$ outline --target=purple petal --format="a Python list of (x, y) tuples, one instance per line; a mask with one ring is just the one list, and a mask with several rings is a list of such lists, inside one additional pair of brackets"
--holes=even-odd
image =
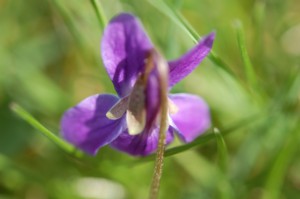
[(116, 90), (119, 96), (123, 97), (129, 94), (132, 87), (136, 80), (138, 74), (144, 66), (144, 61), (146, 58), (148, 53), (153, 47), (151, 42), (138, 19), (134, 16), (128, 13), (124, 13), (119, 15), (112, 19), (106, 28), (103, 35), (101, 46), (102, 58), (107, 71), (109, 75), (112, 80)]
[(194, 70), (202, 61), (208, 54), (210, 51), (212, 47), (215, 36), (215, 35), (214, 31), (207, 36), (202, 39), (196, 46), (184, 55), (178, 59), (173, 61), (169, 62), (170, 71), (169, 76), (169, 86), (171, 87), (175, 85), (176, 83), (180, 81)]
[(65, 112), (61, 121), (61, 131), (63, 138), (77, 147), (82, 150), (90, 154), (95, 155), (99, 148), (111, 142), (124, 131), (125, 127), (125, 121), (123, 116), (121, 119), (115, 120), (109, 120), (106, 116), (107, 111), (119, 100), (116, 96), (107, 94), (101, 95), (94, 95), (87, 98), (82, 101), (74, 107)]
[(155, 70), (149, 75), (146, 90), (146, 115), (147, 113), (146, 120), (146, 129), (149, 129), (155, 124), (157, 116), (159, 112), (160, 108), (160, 91), (159, 78), (157, 72), (157, 70)]
[(168, 78), (168, 74), (169, 70), (167, 62), (164, 59), (157, 51), (153, 50), (149, 57), (148, 62), (148, 64), (146, 64), (145, 71), (149, 71), (150, 67), (152, 70), (149, 74), (148, 79), (147, 77), (146, 96), (146, 104), (147, 120), (146, 129), (150, 129), (156, 123), (158, 114), (159, 114), (161, 105), (161, 92), (163, 89), (163, 82), (167, 82)]
[(190, 142), (207, 130), (210, 126), (210, 115), (209, 108), (203, 99), (195, 95), (185, 94), (176, 94), (172, 95), (169, 95), (170, 100), (176, 105), (178, 109), (177, 113), (171, 115), (171, 118), (176, 126), (172, 125), (173, 127), (178, 129), (179, 131), (178, 133), (181, 139), (186, 142)]
[[(127, 153), (131, 155), (138, 156), (145, 156), (150, 154), (156, 151), (158, 143), (159, 133), (159, 128), (155, 128), (155, 129), (147, 133), (145, 131), (138, 135), (129, 135), (127, 131), (123, 133), (115, 140), (111, 143), (111, 147), (112, 147), (116, 149)], [(170, 126), (166, 134), (166, 144), (168, 144), (172, 142), (174, 137), (173, 134), (173, 128), (171, 127)]]

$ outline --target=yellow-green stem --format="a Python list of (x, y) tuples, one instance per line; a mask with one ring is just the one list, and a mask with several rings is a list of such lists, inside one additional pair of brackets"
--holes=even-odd
[(104, 11), (102, 6), (99, 1), (95, 0), (91, 0), (92, 5), (96, 13), (98, 20), (101, 30), (105, 30), (103, 29), (105, 28), (107, 24), (107, 20), (104, 14)]

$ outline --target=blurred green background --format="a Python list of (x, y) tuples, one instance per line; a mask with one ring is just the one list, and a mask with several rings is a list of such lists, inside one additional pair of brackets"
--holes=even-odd
[[(213, 49), (215, 56), (206, 59), (197, 70), (175, 87), (172, 92), (186, 92), (200, 95), (210, 104), (213, 120), (212, 129), (205, 133), (213, 139), (199, 139), (194, 147), (166, 158), (160, 193), (160, 198), (171, 199), (230, 198), (295, 199), (300, 197), (300, 165), (299, 152), (300, 130), (300, 72), (300, 2), (296, 0), (168, 0), (166, 4), (159, 1), (123, 0), (98, 0), (107, 19), (121, 12), (132, 12), (140, 18), (154, 43), (168, 59), (175, 59), (194, 45), (191, 33), (193, 28), (200, 36), (215, 30), (217, 34)], [(67, 199), (71, 198), (134, 199), (147, 198), (153, 170), (153, 162), (131, 157), (107, 147), (103, 148), (96, 157), (87, 157), (77, 158), (65, 152), (12, 112), (10, 108), (12, 102), (19, 104), (28, 111), (44, 125), (59, 135), (59, 120), (64, 111), (86, 97), (96, 93), (111, 93), (115, 92), (102, 64), (100, 53), (100, 44), (102, 29), (91, 1), (85, 0), (68, 1), (64, 0), (0, 0), (0, 198), (7, 199), (17, 198), (34, 199)], [(191, 29), (185, 29), (184, 22), (184, 18), (190, 25)], [(171, 148), (182, 144), (178, 141)]]

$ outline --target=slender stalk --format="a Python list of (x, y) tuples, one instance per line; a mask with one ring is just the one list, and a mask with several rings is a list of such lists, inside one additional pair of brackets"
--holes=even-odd
[(90, 0), (95, 11), (101, 28), (101, 30), (105, 30), (104, 29), (107, 23), (107, 20), (104, 14), (103, 8), (102, 7), (99, 1), (97, 0)]
[(228, 153), (226, 144), (224, 140), (223, 136), (219, 130), (220, 129), (214, 128), (213, 131), (215, 135), (217, 143), (218, 151), (218, 158), (220, 170), (225, 174), (226, 174), (228, 167)]
[(154, 174), (153, 174), (151, 187), (149, 199), (156, 199), (158, 198), (160, 183), (161, 178), (163, 169), (164, 156), (165, 148), (165, 143), (166, 133), (168, 126), (168, 97), (167, 99), (168, 77), (167, 64), (163, 58), (157, 53), (156, 54), (158, 62), (158, 68), (160, 88), (161, 108), (161, 112), (159, 136), (158, 148), (157, 150), (155, 163)]
[(248, 52), (246, 48), (246, 44), (244, 32), (242, 22), (238, 20), (234, 23), (236, 31), (237, 37), (238, 45), (241, 55), (243, 63), (245, 70), (246, 77), (249, 85), (252, 86), (253, 90), (257, 90), (257, 81), (256, 76), (253, 65), (252, 65)]
[[(152, 4), (154, 6), (160, 11), (167, 16), (175, 23), (184, 31), (185, 31), (188, 36), (192, 39), (194, 43), (198, 43), (201, 38), (199, 34), (197, 32), (186, 19), (182, 16), (180, 12), (177, 11), (165, 1), (161, 0), (148, 0), (148, 2)], [(235, 77), (234, 73), (226, 63), (212, 50), (210, 54), (208, 56), (209, 59), (219, 67), (226, 71), (229, 74), (234, 77)]]
[[(215, 139), (215, 135), (212, 130), (211, 134), (210, 132), (197, 138), (192, 142), (182, 145), (171, 148), (165, 151), (164, 156), (165, 158), (168, 157), (187, 151), (195, 147), (198, 147)], [(258, 121), (264, 118), (265, 118), (264, 114), (255, 114), (242, 120), (229, 126), (222, 130), (222, 136), (226, 136), (233, 133), (238, 130), (245, 128), (254, 124)], [(143, 162), (147, 162), (152, 161), (155, 159), (154, 154), (132, 162), (134, 164)]]
[[(298, 148), (299, 138), (299, 128), (298, 119), (295, 120), (291, 122), (294, 127), (290, 130), (291, 132), (287, 137), (287, 139), (282, 147), (269, 171), (269, 174), (266, 179), (265, 192), (263, 192), (262, 199), (270, 199), (270, 198), (274, 199), (281, 198), (280, 194), (286, 173), (289, 165), (293, 158), (294, 157), (296, 157), (296, 153), (299, 147)], [(291, 120), (293, 120), (292, 117)]]
[(62, 17), (63, 21), (70, 33), (74, 38), (83, 55), (88, 58), (88, 54), (86, 48), (85, 41), (82, 35), (79, 31), (74, 21), (72, 16), (69, 11), (64, 5), (64, 2), (59, 0), (53, 0), (55, 1), (50, 1), (58, 12), (61, 17)]
[(83, 154), (73, 146), (70, 144), (61, 139), (45, 127), (31, 115), (27, 111), (17, 104), (13, 103), (10, 107), (13, 112), (14, 112), (21, 118), (27, 122), (33, 127), (36, 129), (58, 146), (62, 149), (68, 153), (75, 155), (77, 157), (81, 157)]

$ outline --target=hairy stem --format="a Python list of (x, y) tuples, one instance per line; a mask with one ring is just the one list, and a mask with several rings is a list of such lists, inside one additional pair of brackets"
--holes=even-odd
[(168, 127), (168, 100), (167, 96), (168, 80), (168, 73), (167, 64), (163, 58), (156, 52), (155, 52), (158, 60), (157, 64), (159, 76), (160, 89), (161, 107), (161, 118), (160, 123), (159, 138), (157, 151), (156, 156), (154, 172), (152, 179), (151, 189), (149, 198), (152, 199), (157, 199), (158, 197), (161, 175), (162, 177), (163, 165), (164, 157), (166, 132)]

